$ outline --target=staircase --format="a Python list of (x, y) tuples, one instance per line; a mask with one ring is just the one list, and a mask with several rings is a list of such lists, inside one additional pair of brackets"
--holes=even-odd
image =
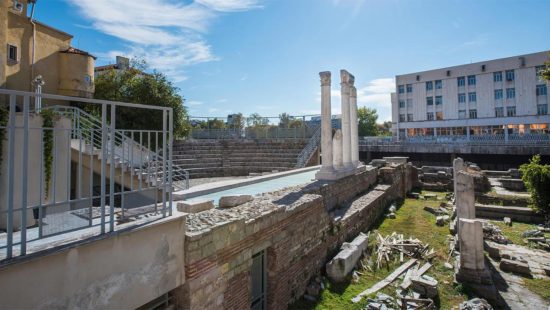
[(296, 168), (299, 154), (300, 155), (308, 143), (309, 139), (273, 139), (251, 140), (179, 140), (174, 142), (173, 157), (174, 164), (188, 171), (191, 178), (202, 178), (228, 176), (245, 176), (251, 173), (259, 173), (276, 171), (284, 171)]
[[(150, 142), (150, 136), (138, 138), (129, 131), (116, 130), (112, 133), (105, 133), (105, 137), (101, 136), (104, 132), (101, 120), (79, 108), (67, 106), (54, 106), (49, 108), (71, 119), (72, 123), (71, 143), (72, 161), (81, 163), (83, 167), (92, 171), (96, 174), (101, 174), (101, 163), (104, 155), (106, 159), (106, 176), (109, 183), (111, 165), (114, 165), (114, 182), (118, 185), (130, 190), (155, 187), (162, 183), (163, 178), (168, 181), (172, 177), (172, 187), (180, 190), (187, 189), (189, 185), (189, 173), (173, 163), (171, 174), (169, 169), (171, 164), (168, 160), (164, 160), (160, 150), (156, 152), (136, 141)], [(104, 151), (102, 147), (102, 139), (107, 139), (107, 147)], [(114, 145), (111, 151), (111, 141)]]

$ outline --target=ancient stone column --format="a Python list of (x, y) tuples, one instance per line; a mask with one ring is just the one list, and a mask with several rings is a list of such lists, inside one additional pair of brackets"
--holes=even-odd
[(339, 128), (334, 135), (332, 143), (333, 149), (334, 159), (333, 163), (334, 169), (339, 170), (344, 169), (342, 154), (343, 154), (342, 150), (343, 144), (343, 137), (342, 132)]
[(453, 160), (453, 186), (455, 197), (456, 200), (457, 192), (457, 175), (459, 171), (463, 171), (465, 169), (464, 164), (464, 162), (462, 158), (459, 157)]
[(481, 284), (490, 284), (492, 281), (489, 271), (485, 269), (482, 222), (480, 220), (459, 218), (459, 235), (460, 265), (455, 278), (459, 281), (463, 281)]
[(342, 138), (342, 155), (344, 168), (348, 169), (352, 168), (351, 155), (351, 139), (350, 116), (350, 80), (354, 77), (345, 70), (341, 70), (341, 116)]
[(357, 91), (355, 86), (352, 85), (350, 95), (350, 111), (351, 145), (351, 160), (354, 168), (359, 165), (359, 155), (358, 136), (358, 132), (357, 101)]
[(331, 107), (331, 73), (327, 71), (319, 73), (321, 80), (321, 142), (322, 162), (321, 173), (326, 174), (334, 173), (333, 162), (332, 130)]
[[(459, 171), (457, 175), (456, 188), (456, 195), (455, 200), (457, 212), (457, 217), (460, 219), (475, 219), (475, 200), (474, 181), (473, 176), (465, 171)], [(459, 228), (460, 231), (460, 225)]]

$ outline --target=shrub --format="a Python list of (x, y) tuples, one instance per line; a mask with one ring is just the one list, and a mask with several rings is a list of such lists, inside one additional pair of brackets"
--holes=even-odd
[(522, 179), (531, 195), (531, 198), (536, 208), (540, 211), (547, 214), (550, 214), (550, 165), (544, 165), (540, 163), (540, 155), (536, 155), (532, 157), (529, 163), (521, 165), (519, 170), (522, 172)]

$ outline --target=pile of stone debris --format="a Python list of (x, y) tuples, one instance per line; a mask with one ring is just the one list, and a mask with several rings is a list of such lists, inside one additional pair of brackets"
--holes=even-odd
[(424, 210), (436, 215), (436, 225), (441, 226), (443, 226), (451, 220), (454, 219), (454, 211), (452, 205), (449, 204), (445, 202), (442, 202), (438, 208), (428, 207), (429, 206), (424, 207)]
[(482, 222), (484, 237), (485, 240), (490, 240), (497, 243), (502, 244), (508, 244), (512, 243), (509, 239), (504, 236), (500, 228), (497, 226), (488, 222)]
[(523, 238), (525, 238), (526, 242), (533, 242), (537, 248), (542, 249), (548, 251), (550, 251), (550, 238), (546, 237), (544, 233), (550, 233), (550, 228), (541, 225), (536, 229), (525, 231), (522, 235)]

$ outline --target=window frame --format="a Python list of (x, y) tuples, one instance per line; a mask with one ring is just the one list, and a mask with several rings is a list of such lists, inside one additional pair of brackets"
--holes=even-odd
[[(502, 100), (503, 98), (503, 89), (495, 89), (494, 92), (494, 99), (497, 100)], [(498, 94), (499, 96), (496, 95)]]
[(406, 93), (412, 93), (413, 91), (413, 85), (411, 84), (406, 84)]
[(546, 96), (547, 94), (547, 85), (545, 84), (539, 84), (541, 85), (536, 85), (536, 96)]
[(458, 103), (466, 103), (466, 94), (464, 93), (459, 93), (458, 96)]
[(506, 107), (506, 116), (509, 117), (515, 117), (516, 115), (516, 107), (514, 106), (510, 106)]
[(515, 90), (515, 88), (506, 88), (506, 98), (509, 99), (515, 99), (516, 95)]
[(433, 86), (433, 81), (427, 81), (426, 84), (426, 91), (433, 91), (434, 85)]
[(428, 121), (433, 121), (435, 118), (434, 112), (427, 112), (426, 117)]
[(398, 100), (398, 106), (401, 110), (401, 108), (405, 108), (406, 106), (405, 100)]
[[(495, 107), (495, 117), (504, 117), (504, 107)], [(498, 113), (499, 112), (501, 113)]]
[(405, 86), (403, 85), (398, 85), (398, 93), (401, 94), (405, 93)]
[(433, 106), (434, 104), (434, 98), (433, 96), (430, 96), (426, 97), (426, 105), (429, 106)]
[[(477, 93), (475, 92), (469, 92), (468, 95), (468, 102), (477, 102)], [(472, 99), (473, 97), (473, 101)]]
[[(436, 106), (441, 105), (443, 105), (443, 96), (435, 96), (435, 100), (434, 102)], [(440, 99), (439, 104), (438, 102), (438, 98)]]
[(493, 81), (496, 82), (502, 82), (503, 78), (502, 71), (496, 71), (498, 72), (493, 72)]
[(477, 109), (470, 109), (468, 112), (469, 119), (477, 119)]
[[(548, 104), (544, 103), (546, 104), (537, 104), (537, 115), (548, 115)], [(544, 112), (546, 113), (541, 113), (541, 108), (544, 107)]]
[(463, 75), (462, 77), (458, 77), (457, 80), (457, 86), (460, 87), (464, 87), (466, 84), (466, 79)]
[(469, 75), (467, 78), (468, 82), (468, 86), (475, 86), (477, 81), (476, 80), (476, 75)]
[[(19, 49), (17, 45), (8, 43), (7, 46), (7, 62), (10, 63), (18, 63), (19, 61)], [(14, 58), (10, 57), (12, 56), (12, 51), (14, 51), (15, 56)]]
[[(506, 81), (512, 82), (510, 81), (515, 81), (515, 70), (511, 69), (513, 70), (507, 70), (505, 71), (505, 75)], [(510, 79), (509, 77), (510, 75)]]
[(437, 91), (437, 89), (441, 89), (443, 88), (442, 83), (443, 85), (442, 80), (435, 80), (434, 86)]

